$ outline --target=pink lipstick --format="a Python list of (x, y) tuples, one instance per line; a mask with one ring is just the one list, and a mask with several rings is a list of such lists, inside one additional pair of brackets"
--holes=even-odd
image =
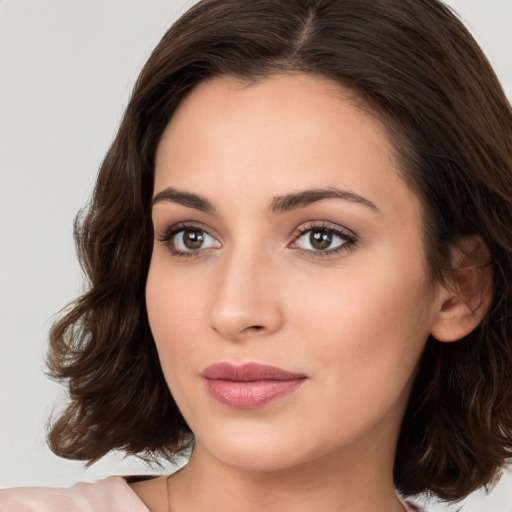
[(247, 409), (254, 409), (264, 405), (296, 390), (306, 379), (305, 375), (292, 373), (273, 366), (251, 363), (238, 366), (223, 362), (209, 366), (200, 374), (205, 380), (207, 389), (211, 396), (220, 403), (234, 408)]

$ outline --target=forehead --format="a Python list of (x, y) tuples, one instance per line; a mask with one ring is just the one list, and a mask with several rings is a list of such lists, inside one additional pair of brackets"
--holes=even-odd
[[(165, 136), (178, 133), (187, 136), (199, 136), (207, 130), (209, 139), (216, 134), (241, 134), (240, 129), (244, 124), (249, 135), (249, 125), (256, 130), (264, 127), (268, 134), (267, 143), (276, 132), (280, 137), (275, 142), (284, 143), (283, 136), (287, 133), (292, 135), (292, 127), (295, 137), (302, 136), (309, 137), (330, 131), (335, 135), (340, 128), (339, 119), (359, 119), (351, 131), (356, 135), (363, 135), (368, 143), (371, 137), (374, 142), (388, 146), (389, 142), (382, 125), (370, 109), (356, 93), (321, 75), (294, 73), (272, 75), (255, 81), (249, 81), (231, 77), (218, 77), (202, 82), (190, 92), (177, 108), (167, 128)], [(359, 128), (363, 128), (366, 134), (356, 133)]]
[(384, 196), (394, 204), (392, 208), (409, 207), (414, 198), (401, 178), (393, 147), (381, 122), (361, 106), (361, 101), (349, 90), (324, 77), (300, 74), (281, 74), (250, 83), (229, 77), (215, 78), (202, 83), (182, 102), (165, 130), (157, 152), (155, 180), (155, 193), (168, 186), (194, 189), (206, 195), (221, 192), (222, 197), (231, 195), (246, 196), (248, 201), (259, 195), (280, 195), (305, 188), (341, 187), (367, 197), (375, 204)]

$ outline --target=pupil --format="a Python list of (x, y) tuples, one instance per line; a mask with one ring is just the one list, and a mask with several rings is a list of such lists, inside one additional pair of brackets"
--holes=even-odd
[(196, 231), (188, 230), (184, 232), (183, 242), (185, 246), (189, 249), (196, 249), (200, 248), (203, 243), (204, 239), (203, 235), (201, 231)]
[(310, 236), (310, 242), (313, 248), (320, 250), (326, 249), (331, 245), (332, 241), (332, 234), (327, 232), (322, 232), (316, 231), (318, 232), (312, 232)]

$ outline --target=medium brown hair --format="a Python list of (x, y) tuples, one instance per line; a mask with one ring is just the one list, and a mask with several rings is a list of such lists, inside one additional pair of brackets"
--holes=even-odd
[(190, 9), (164, 36), (142, 70), (117, 135), (103, 162), (92, 198), (86, 210), (77, 218), (75, 236), (81, 263), (88, 278), (88, 289), (53, 326), (50, 336), (49, 366), (52, 377), (67, 382), (71, 402), (49, 432), (49, 443), (54, 452), (63, 457), (94, 461), (115, 448), (153, 460), (160, 456), (170, 459), (190, 444), (192, 436), (165, 383), (148, 323), (145, 301), (145, 286), (152, 248), (151, 204), (155, 154), (161, 135), (180, 102), (197, 84), (215, 76), (233, 76), (252, 80), (287, 71), (320, 74), (353, 91), (387, 127), (407, 183), (423, 202), (426, 256), (434, 279), (443, 279), (447, 269), (449, 249), (466, 235), (480, 235), (490, 250), (494, 275), (492, 304), (482, 323), (466, 338), (450, 344), (428, 339), (400, 434), (395, 463), (395, 485), (406, 494), (429, 492), (453, 501), (492, 481), (512, 452), (512, 158), (512, 115), (510, 106), (484, 54), (456, 16), (438, 0), (203, 0)]

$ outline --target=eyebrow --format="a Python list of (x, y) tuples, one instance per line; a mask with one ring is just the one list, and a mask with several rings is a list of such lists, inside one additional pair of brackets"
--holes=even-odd
[(331, 187), (324, 189), (314, 189), (302, 191), (282, 196), (275, 197), (272, 201), (270, 209), (272, 213), (280, 213), (289, 211), (307, 206), (323, 200), (336, 199), (347, 201), (363, 205), (377, 212), (380, 210), (369, 200), (359, 195), (349, 191)]
[(192, 193), (182, 191), (169, 187), (158, 193), (152, 200), (153, 205), (165, 201), (176, 203), (186, 207), (191, 208), (207, 213), (212, 214), (216, 212), (216, 209), (211, 202), (202, 196)]
[[(286, 212), (305, 207), (324, 200), (337, 199), (351, 202), (365, 206), (378, 213), (379, 211), (375, 204), (369, 200), (353, 192), (332, 187), (322, 189), (314, 189), (306, 190), (281, 196), (274, 197), (269, 208), (273, 214), (277, 214)], [(158, 193), (153, 199), (153, 205), (165, 201), (176, 203), (186, 207), (195, 209), (206, 213), (213, 214), (217, 211), (213, 204), (203, 196), (193, 193), (181, 191), (171, 187), (169, 187)]]

